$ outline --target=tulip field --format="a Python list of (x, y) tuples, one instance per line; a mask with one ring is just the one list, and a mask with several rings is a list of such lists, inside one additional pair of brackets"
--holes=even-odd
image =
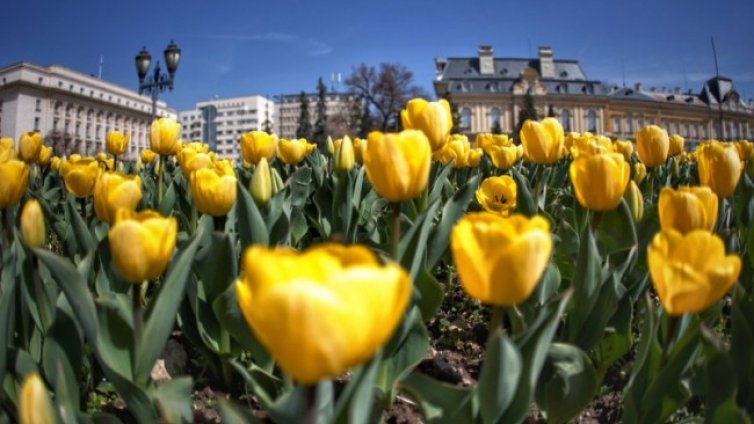
[(471, 138), (454, 132), (448, 102), (413, 99), (401, 113), (403, 131), (325, 141), (287, 140), (256, 130), (239, 138), (240, 161), (219, 158), (203, 141), (179, 140), (180, 124), (166, 117), (152, 123), (149, 146), (135, 161), (124, 159), (130, 136), (111, 130), (99, 155), (57, 157), (38, 132), (0, 140), (0, 344), (0, 423), (367, 423), (672, 422), (749, 423), (754, 412), (754, 188), (754, 143), (708, 140), (692, 145), (656, 126), (641, 127), (633, 140), (616, 140), (594, 133), (565, 133), (557, 120), (526, 121), (515, 138), (481, 133)]

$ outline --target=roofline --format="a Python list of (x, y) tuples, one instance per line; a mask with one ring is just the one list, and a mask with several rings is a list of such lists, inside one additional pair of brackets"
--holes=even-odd
[[(502, 57), (493, 57), (494, 60), (513, 60), (524, 61), (539, 60), (539, 57), (528, 58)], [(579, 64), (579, 61), (574, 59), (553, 59), (553, 63), (568, 63)], [(447, 61), (452, 60), (463, 60), (478, 59), (478, 56), (471, 57), (451, 57), (443, 58)]]

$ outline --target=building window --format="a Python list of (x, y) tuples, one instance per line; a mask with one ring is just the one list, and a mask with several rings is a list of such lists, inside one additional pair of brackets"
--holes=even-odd
[(40, 77), (38, 79), (38, 84), (42, 85), (43, 83), (43, 79), (44, 78)]
[(492, 132), (500, 132), (501, 130), (500, 120), (501, 116), (501, 112), (499, 108), (495, 107), (493, 107), (490, 113), (490, 127)]
[(587, 131), (594, 133), (597, 132), (597, 115), (595, 111), (591, 110), (587, 113)]
[(641, 129), (645, 127), (644, 119), (643, 117), (639, 117), (637, 121), (637, 129)]
[(35, 102), (35, 111), (40, 112), (41, 110), (41, 99), (36, 99)]
[(54, 118), (53, 121), (53, 131), (57, 131), (58, 123), (58, 118)]
[(684, 127), (684, 137), (690, 137), (691, 135), (690, 127), (689, 123), (686, 123)]
[(40, 119), (39, 117), (35, 117), (34, 120), (34, 131), (39, 131), (40, 129)]
[(622, 133), (621, 126), (621, 118), (618, 116), (614, 117), (613, 118), (613, 132), (616, 133)]
[(471, 126), (471, 112), (470, 108), (466, 107), (464, 107), (461, 111), (461, 120), (460, 124), (461, 128), (466, 130), (470, 130)]
[(561, 112), (560, 120), (563, 127), (564, 131), (568, 132), (571, 131), (571, 114), (569, 110), (564, 108)]

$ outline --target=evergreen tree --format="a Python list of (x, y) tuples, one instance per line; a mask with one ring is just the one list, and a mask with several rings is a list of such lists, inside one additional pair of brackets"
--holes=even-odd
[(363, 110), (363, 101), (359, 98), (354, 98), (349, 101), (348, 129), (347, 130), (349, 134), (355, 137), (362, 137), (361, 130), (361, 122)]
[(313, 139), (320, 145), (325, 142), (327, 135), (327, 120), (326, 97), (327, 89), (321, 77), (320, 77), (317, 84), (318, 98), (316, 108), (316, 120), (313, 133)]
[(373, 128), (373, 119), (371, 115), (369, 104), (362, 100), (362, 112), (360, 120), (360, 133), (362, 137), (366, 137)]
[(269, 104), (265, 109), (265, 120), (262, 124), (262, 130), (270, 134), (274, 132), (273, 124), (270, 118), (270, 109)]
[(534, 104), (534, 99), (530, 92), (527, 92), (523, 99), (523, 106), (519, 113), (519, 117), (517, 125), (515, 130), (514, 137), (518, 139), (520, 130), (526, 120), (538, 120), (538, 114)]
[(300, 112), (296, 134), (296, 138), (304, 138), (308, 140), (312, 139), (312, 126), (310, 118), (309, 109), (309, 100), (304, 91), (302, 91), (299, 96)]
[(502, 134), (502, 128), (499, 120), (498, 120), (493, 123), (491, 130), (492, 135), (493, 134)]
[(556, 114), (553, 106), (551, 104), (549, 107), (547, 116), (550, 117), (556, 117)]
[(461, 132), (460, 119), (460, 113), (456, 104), (452, 99), (449, 93), (445, 93), (442, 97), (449, 103), (452, 119), (453, 126), (451, 130), (451, 134), (458, 134)]

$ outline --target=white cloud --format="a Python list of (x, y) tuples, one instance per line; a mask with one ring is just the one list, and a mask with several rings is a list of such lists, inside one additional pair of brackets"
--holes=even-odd
[(328, 54), (333, 52), (334, 48), (325, 42), (312, 38), (301, 37), (290, 33), (283, 33), (272, 32), (260, 34), (210, 34), (192, 35), (197, 38), (213, 40), (245, 42), (245, 41), (256, 42), (279, 42), (299, 46), (306, 50), (308, 55), (313, 56), (319, 56)]

